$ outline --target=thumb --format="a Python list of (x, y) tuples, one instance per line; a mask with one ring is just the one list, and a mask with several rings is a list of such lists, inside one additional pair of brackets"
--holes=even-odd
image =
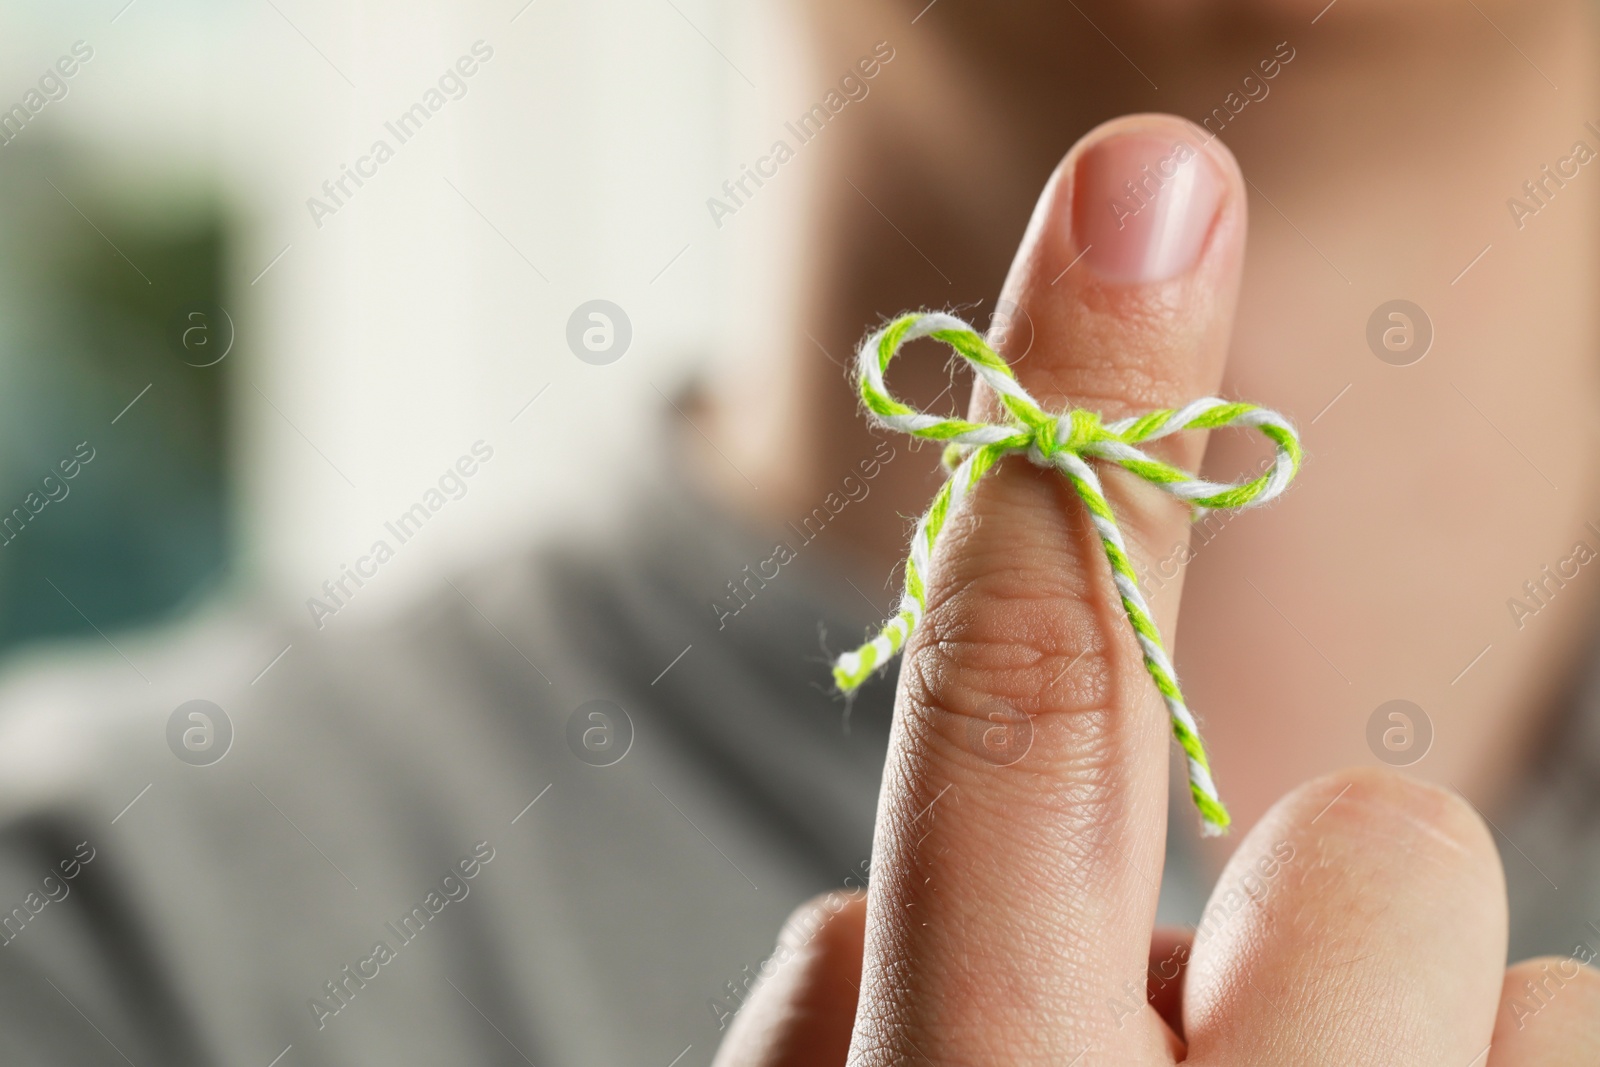
[[(1001, 1041), (1010, 1063), (1068, 1062), (1091, 1045), (1139, 1053), (1168, 1048), (1170, 1038), (1153, 1012), (1140, 1013), (1136, 1027), (1104, 1005), (1134, 985), (1139, 1011), (1164, 851), (1168, 711), (1144, 659), (1177, 619), (1177, 585), (1164, 587), (1136, 637), (1126, 590), (1112, 570), (1138, 571), (1188, 542), (1188, 512), (1181, 502), (1115, 462), (1072, 460), (1104, 477), (1103, 501), (1091, 500), (1071, 468), (1043, 469), (1014, 455), (1002, 461), (965, 496), (952, 489), (934, 552), (925, 560), (926, 607), (907, 646), (880, 812), (857, 1047), (906, 1051), (931, 1039), (949, 1059), (984, 1059)], [(1014, 321), (995, 341), (1020, 386), (1049, 414), (1081, 409), (1113, 421), (1186, 405), (1218, 388), (1227, 349), (1247, 222), (1242, 180), (1230, 153), (1192, 124), (1164, 116), (1136, 116), (1104, 124), (1072, 149), (1045, 189), (1004, 287)], [(963, 350), (980, 375), (971, 417), (992, 426), (1022, 420), (1005, 374)], [(1193, 470), (1203, 451), (1202, 434), (1165, 435), (1188, 417), (1156, 433), (1148, 453), (1164, 462)], [(999, 722), (1028, 736), (998, 759), (985, 747)], [(1125, 545), (1114, 554), (1098, 524), (1113, 516)], [(1046, 1003), (1063, 1026), (1047, 1033), (1037, 1014)]]

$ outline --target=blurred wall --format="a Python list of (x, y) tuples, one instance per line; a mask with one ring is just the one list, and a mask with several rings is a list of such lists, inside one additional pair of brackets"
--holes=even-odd
[[(628, 467), (659, 445), (663, 420), (680, 418), (662, 399), (721, 360), (758, 357), (763, 333), (781, 332), (793, 226), (805, 193), (804, 160), (733, 225), (715, 226), (705, 199), (769, 142), (797, 79), (794, 30), (779, 4), (692, 0), (312, 3), (308, 0), (8, 6), (0, 16), (0, 101), (18, 99), (78, 40), (94, 55), (0, 154), (0, 177), (16, 195), (0, 213), (52, 200), (81, 257), (98, 255), (151, 323), (172, 322), (192, 304), (214, 302), (212, 349), (230, 333), (227, 359), (214, 366), (170, 343), (142, 359), (168, 359), (165, 382), (126, 363), (106, 382), (27, 373), (27, 363), (62, 359), (12, 348), (10, 408), (40, 413), (7, 440), (16, 454), (47, 453), (68, 424), (112, 415), (148, 379), (153, 385), (107, 434), (101, 485), (86, 480), (54, 517), (102, 530), (111, 520), (82, 503), (112, 491), (125, 497), (124, 527), (169, 463), (126, 442), (182, 427), (214, 506), (181, 511), (152, 499), (149, 519), (186, 564), (175, 581), (200, 594), (221, 579), (303, 615), (305, 599), (362, 553), (480, 440), (494, 453), (364, 590), (353, 616), (393, 610), (446, 568), (529, 538), (603, 522), (624, 501)], [(598, 366), (569, 348), (567, 322), (581, 303), (610, 300), (631, 322), (632, 342), (620, 359)], [(119, 583), (152, 566), (148, 552), (84, 579), (102, 609)], [(41, 248), (17, 239), (0, 248), (0, 271), (28, 275)], [(182, 602), (135, 594), (112, 619), (116, 625)], [(183, 268), (155, 252), (166, 244), (199, 241)], [(88, 218), (74, 217), (41, 178), (51, 176)]]

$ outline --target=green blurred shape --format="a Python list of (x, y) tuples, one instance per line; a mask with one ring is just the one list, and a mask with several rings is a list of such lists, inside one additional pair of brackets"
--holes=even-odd
[[(199, 304), (224, 305), (224, 214), (206, 185), (128, 192), (141, 187), (45, 141), (29, 144), (20, 139), (0, 149), (0, 518), (65, 488), (66, 496), (46, 503), (11, 540), (0, 541), (0, 651), (41, 636), (115, 631), (169, 614), (220, 579), (229, 558), (226, 377), (238, 360), (238, 347), (212, 367), (173, 342), (185, 327), (184, 311)], [(95, 456), (70, 481), (42, 482), (86, 443)], [(215, 342), (228, 327), (206, 321)]]

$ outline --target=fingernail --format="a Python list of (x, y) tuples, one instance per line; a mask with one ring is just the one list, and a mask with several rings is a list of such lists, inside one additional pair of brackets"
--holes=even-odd
[(1073, 210), (1074, 236), (1083, 261), (1108, 281), (1145, 283), (1159, 281), (1185, 273), (1196, 264), (1225, 191), (1223, 178), (1195, 144), (1170, 135), (1132, 131), (1106, 137), (1083, 151), (1076, 165)]

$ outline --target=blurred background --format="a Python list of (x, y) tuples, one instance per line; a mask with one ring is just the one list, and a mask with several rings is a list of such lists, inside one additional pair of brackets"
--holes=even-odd
[[(1247, 821), (1308, 774), (1352, 763), (1418, 767), (1492, 812), (1512, 883), (1514, 951), (1566, 951), (1600, 890), (1600, 676), (1593, 675), (1594, 590), (1567, 594), (1529, 637), (1507, 599), (1597, 528), (1593, 252), (1564, 239), (1595, 228), (1596, 196), (1580, 185), (1524, 235), (1504, 199), (1586, 132), (1592, 45), (1508, 1), (1449, 17), (1444, 4), (1167, 2), (1069, 7), (945, 4), (908, 39), (871, 124), (853, 127), (865, 190), (803, 150), (722, 226), (707, 204), (877, 38), (874, 18), (915, 24), (934, 4), (876, 10), (772, 0), (102, 0), (0, 7), (0, 655), (57, 672), (21, 694), (0, 787), (16, 875), (55, 858), (58, 777), (101, 830), (151, 793), (119, 831), (120, 881), (185, 987), (173, 1003), (223, 1005), (200, 1025), (268, 1056), (308, 1027), (303, 998), (417, 882), (393, 857), (433, 857), (384, 822), (414, 800), (435, 830), (480, 802), (508, 814), (556, 783), (563, 818), (524, 822), (477, 914), (519, 969), (503, 1009), (542, 1040), (629, 1051), (682, 1028), (705, 1063), (722, 1025), (706, 998), (771, 947), (771, 930), (819, 877), (804, 808), (848, 851), (867, 834), (888, 707), (861, 712), (848, 742), (813, 633), (830, 586), (798, 578), (744, 630), (713, 638), (710, 604), (749, 556), (731, 520), (691, 567), (669, 591), (692, 609), (613, 649), (612, 601), (592, 594), (590, 629), (491, 572), (443, 618), (538, 671), (548, 691), (462, 653), (429, 616), (367, 663), (328, 641), (251, 688), (290, 648), (276, 620), (317, 624), (309, 604), (381, 537), (402, 547), (325, 626), (349, 632), (414, 606), (441, 578), (551, 534), (615, 531), (633, 487), (673, 437), (695, 441), (693, 387), (800, 337), (838, 354), (883, 310), (988, 296), (1048, 170), (1072, 141), (1102, 119), (1148, 106), (1203, 119), (1267, 52), (1252, 37), (1288, 17), (1307, 58), (1224, 137), (1251, 179), (1252, 242), (1226, 392), (1266, 402), (1300, 421), (1317, 473), (1271, 512), (1237, 524), (1191, 574), (1181, 664), (1222, 774)], [(178, 700), (223, 699), (253, 742), (207, 779), (161, 733)], [(206, 643), (123, 657), (172, 672), (140, 691), (106, 642), (209, 604), (246, 604), (262, 631), (196, 615)], [(562, 728), (595, 697), (630, 701), (642, 742), (625, 769), (602, 780)], [(448, 1038), (436, 989), (395, 996), (336, 1040)], [(916, 500), (902, 509), (888, 486), (804, 566), (847, 582), (842, 549), (862, 530), (889, 530), (928, 495), (908, 478)], [(193, 887), (239, 886), (284, 904), (284, 923), (190, 914)], [(491, 618), (541, 637), (545, 610), (586, 653), (545, 676)], [(154, 985), (140, 972), (98, 992), (108, 1032), (166, 1033), (164, 1019), (122, 992)], [(390, 529), (462, 456), (493, 454), (411, 538)], [(793, 785), (764, 759), (787, 716), (826, 737)], [(602, 301), (627, 348), (591, 361), (572, 348), (575, 309)], [(1392, 359), (1369, 332), (1391, 303), (1419, 311), (1428, 341)], [(1187, 871), (1172, 914), (1198, 918), (1211, 860), (1179, 840), (1167, 870)], [(292, 892), (350, 859), (371, 895), (310, 904)], [(1372, 740), (1397, 704), (1429, 725), (1414, 757)], [(500, 758), (498, 776), (429, 744), (445, 734)], [(256, 1001), (218, 992), (237, 960), (255, 961)], [(1159, 17), (1135, 53), (1167, 86), (1163, 93), (1112, 39)], [(589, 880), (559, 859), (598, 855), (628, 877)], [(1207, 460), (1228, 477), (1256, 455), (1224, 439)], [(876, 612), (894, 595), (877, 564), (855, 593)], [(53, 661), (26, 646), (75, 635), (94, 639)], [(981, 60), (958, 72), (956, 46), (981, 23)], [(654, 596), (636, 559), (606, 577)], [(790, 445), (779, 428), (750, 445), (776, 455)], [(213, 672), (229, 640), (255, 651)], [(554, 574), (587, 596), (595, 575)], [(405, 746), (374, 742), (394, 717)], [(647, 1062), (586, 1053), (567, 1062)]]
[[(741, 217), (737, 236), (715, 226), (704, 204), (737, 159), (752, 158), (787, 105), (799, 52), (771, 4), (704, 0), (586, 5), (535, 0), (327, 5), (291, 0), (215, 3), (113, 0), (102, 4), (10, 4), (0, 16), (0, 107), (23, 102), (62, 57), (89, 53), (0, 148), (0, 503), (15, 508), (83, 441), (95, 456), (0, 552), (0, 648), (48, 635), (118, 628), (169, 615), (206, 594), (250, 589), (295, 612), (478, 439), (494, 447), (495, 459), (353, 605), (352, 615), (393, 611), (444, 567), (549, 527), (601, 522), (618, 504), (619, 469), (651, 444), (662, 404), (725, 352), (735, 306), (754, 316), (783, 279), (727, 275), (735, 241), (782, 244), (784, 218), (806, 185), (803, 159)], [(609, 299), (631, 319), (633, 339), (623, 359), (601, 367), (572, 360), (561, 328), (574, 306)], [(388, 129), (478, 45), (474, 73), (448, 84), (446, 103), (403, 143)], [(362, 185), (326, 192), (381, 140), (394, 150)]]

